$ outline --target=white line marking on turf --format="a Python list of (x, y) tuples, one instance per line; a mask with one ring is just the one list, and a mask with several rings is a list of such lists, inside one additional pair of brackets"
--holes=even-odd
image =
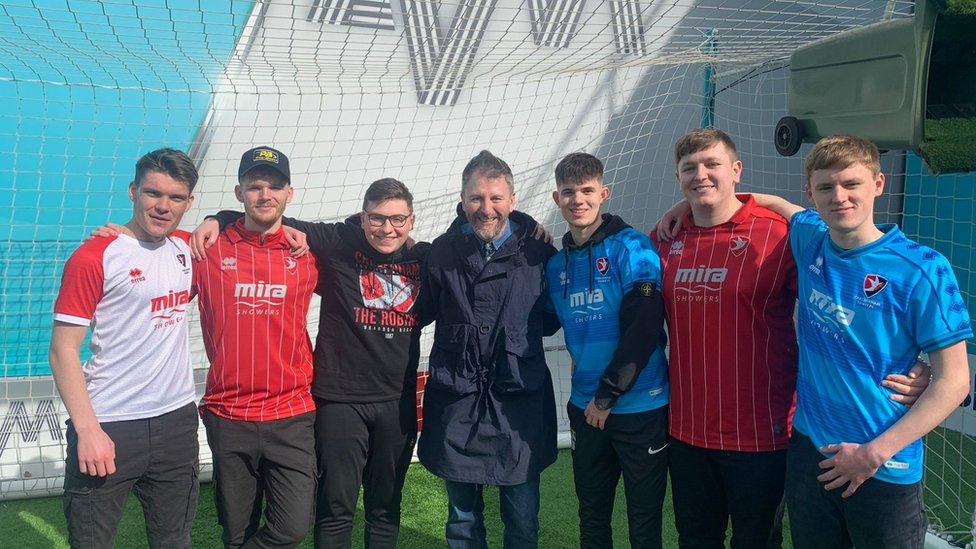
[(27, 511), (18, 511), (18, 517), (39, 534), (50, 542), (52, 547), (59, 549), (70, 549), (66, 539), (58, 532), (57, 528), (52, 525), (40, 517)]

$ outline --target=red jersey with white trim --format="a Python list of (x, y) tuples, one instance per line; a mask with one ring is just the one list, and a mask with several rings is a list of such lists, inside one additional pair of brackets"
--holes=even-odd
[(192, 265), (187, 233), (179, 231), (158, 242), (142, 242), (126, 235), (88, 240), (73, 253), (65, 264), (60, 290), (54, 306), (54, 320), (92, 328), (89, 347), (93, 355), (82, 365), (87, 390), (97, 418), (101, 422), (130, 420), (159, 416), (194, 401), (195, 395), (192, 374), (186, 313), (190, 296)]
[(767, 451), (787, 448), (794, 404), (797, 369), (797, 348), (793, 319), (796, 295), (796, 270), (787, 235), (788, 221), (770, 210), (757, 206), (750, 195), (739, 195), (745, 203), (728, 222), (712, 227), (696, 227), (690, 214), (685, 221), (685, 228), (674, 241), (657, 243), (664, 269), (663, 283), (669, 330), (669, 371), (671, 390), (669, 417), (670, 435), (682, 441), (703, 448), (743, 451)]
[(218, 416), (240, 421), (268, 421), (288, 418), (315, 410), (310, 390), (312, 378), (312, 348), (307, 329), (307, 314), (318, 276), (314, 257), (310, 253), (300, 258), (292, 258), (281, 230), (262, 239), (260, 234), (245, 230), (243, 219), (223, 230), (203, 261), (196, 263), (194, 271), (194, 287), (197, 293), (205, 348), (211, 364), (201, 405)]

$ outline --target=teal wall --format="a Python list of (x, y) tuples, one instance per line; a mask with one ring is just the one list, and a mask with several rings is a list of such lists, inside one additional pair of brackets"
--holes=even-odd
[[(909, 237), (935, 249), (947, 257), (952, 265), (968, 306), (971, 318), (976, 318), (976, 254), (974, 250), (976, 231), (976, 172), (935, 176), (928, 173), (919, 157), (909, 153), (906, 163), (905, 193), (902, 223), (903, 230)], [(976, 346), (970, 340), (969, 353), (976, 354)]]
[(52, 309), (64, 261), (90, 230), (108, 220), (127, 220), (132, 210), (126, 192), (138, 156), (164, 145), (187, 150), (209, 108), (214, 86), (242, 31), (251, 10), (251, 1), (217, 0), (137, 0), (121, 3), (81, 0), (4, 0), (0, 14), (0, 173), (0, 377), (49, 374), (47, 357)]

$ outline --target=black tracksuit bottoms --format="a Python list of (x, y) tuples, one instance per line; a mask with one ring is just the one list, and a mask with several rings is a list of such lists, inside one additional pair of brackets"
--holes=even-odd
[(662, 508), (666, 490), (668, 457), (667, 406), (644, 412), (625, 414), (610, 414), (603, 430), (587, 425), (582, 408), (569, 404), (568, 409), (573, 445), (572, 455), (575, 485), (579, 503), (581, 549), (609, 549), (613, 548), (611, 522), (617, 484), (622, 474), (624, 483), (630, 543), (633, 549), (662, 548)]
[(319, 480), (316, 509), (315, 532), (315, 548), (346, 549), (351, 547), (352, 526), (360, 487), (364, 489), (365, 527), (364, 544), (367, 549), (395, 548), (399, 531), (402, 488), (417, 436), (416, 401), (412, 394), (400, 399), (382, 402), (348, 403), (316, 399), (317, 411), (315, 433)]

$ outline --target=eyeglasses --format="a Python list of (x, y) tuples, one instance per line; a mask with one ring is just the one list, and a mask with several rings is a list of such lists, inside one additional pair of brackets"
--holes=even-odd
[(376, 228), (383, 227), (388, 220), (393, 228), (403, 228), (410, 216), (406, 215), (396, 215), (388, 216), (380, 214), (365, 212), (370, 226)]

